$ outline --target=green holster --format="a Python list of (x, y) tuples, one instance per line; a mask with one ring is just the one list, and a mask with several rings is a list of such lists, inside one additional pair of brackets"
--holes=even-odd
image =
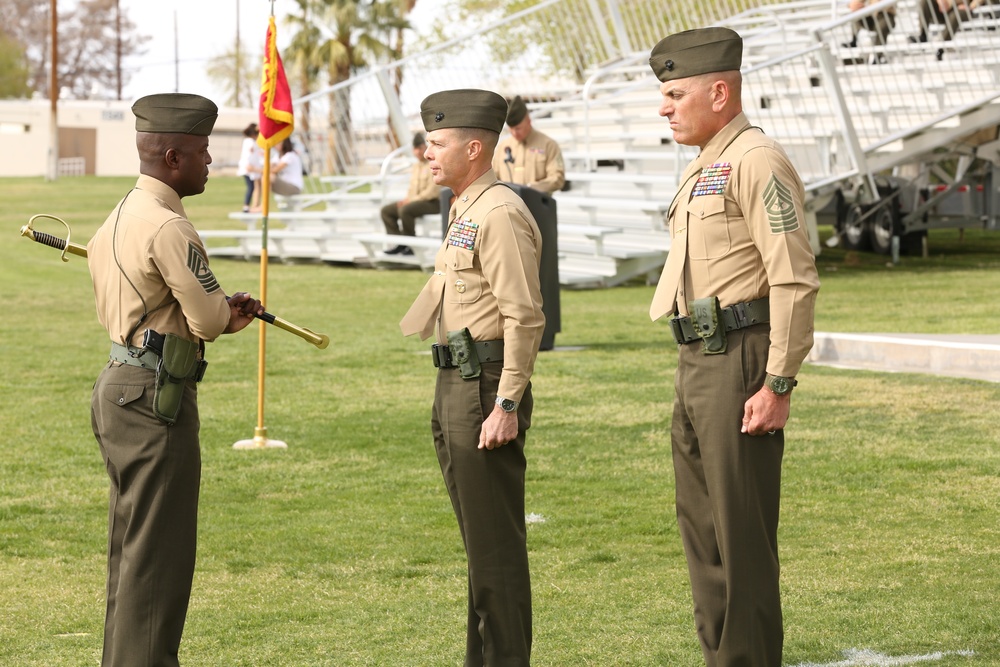
[(158, 419), (168, 424), (172, 424), (176, 422), (182, 403), (183, 394), (188, 380), (199, 382), (203, 379), (208, 362), (198, 358), (199, 344), (169, 333), (161, 336), (149, 330), (145, 337), (146, 345), (142, 348), (112, 343), (111, 360), (155, 371), (155, 380), (153, 402), (153, 410)]

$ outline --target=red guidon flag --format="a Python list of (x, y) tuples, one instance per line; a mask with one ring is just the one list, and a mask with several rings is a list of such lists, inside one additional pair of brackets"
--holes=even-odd
[(259, 134), (256, 141), (263, 149), (272, 148), (291, 135), (294, 125), (292, 99), (288, 83), (277, 48), (275, 18), (271, 15), (267, 32), (263, 65), (259, 113)]

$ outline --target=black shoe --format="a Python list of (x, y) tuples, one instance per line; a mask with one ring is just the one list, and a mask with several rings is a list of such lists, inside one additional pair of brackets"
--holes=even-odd
[(410, 247), (406, 246), (399, 246), (400, 250), (398, 254), (410, 256), (414, 255), (414, 251)]
[(849, 42), (842, 43), (841, 46), (844, 48), (853, 48), (857, 46), (857, 40), (855, 35)]
[(389, 255), (393, 255), (400, 254), (404, 250), (404, 246), (398, 245), (388, 250), (386, 250), (384, 254)]
[(907, 38), (910, 43), (923, 43), (927, 41), (927, 37), (926, 33), (921, 33), (918, 35), (912, 35)]
[(941, 61), (943, 60), (943, 58), (945, 51), (943, 48), (939, 48), (936, 53), (936, 60)]

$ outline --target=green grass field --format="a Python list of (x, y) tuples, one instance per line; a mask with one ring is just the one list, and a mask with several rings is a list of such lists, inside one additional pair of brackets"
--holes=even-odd
[[(432, 447), (429, 425), (434, 375), (425, 343), (401, 337), (397, 323), (426, 279), (420, 272), (277, 264), (270, 266), (267, 310), (332, 338), (324, 351), (273, 327), (268, 330), (265, 422), (270, 437), (288, 442), (288, 450), (237, 451), (231, 444), (252, 436), (257, 414), (257, 326), (210, 345), (208, 374), (200, 390), (203, 460), (199, 558), (180, 660), (186, 667), (458, 666), (464, 653), (465, 558)], [(787, 665), (841, 663), (848, 649), (868, 649), (884, 656), (942, 655), (933, 665), (1000, 665), (1000, 520), (1000, 384), (937, 377), (840, 370), (806, 365), (800, 375), (787, 436), (780, 535)], [(607, 290), (562, 292), (563, 345), (584, 348), (540, 354), (534, 379), (536, 407), (528, 441), (528, 511), (545, 518), (529, 526), (535, 617), (534, 664), (539, 667), (694, 666), (700, 664), (685, 565), (674, 518), (668, 418), (676, 353), (664, 327), (651, 324), (646, 314), (653, 287), (638, 285)], [(0, 322), (0, 666), (73, 667), (99, 664), (103, 620), (108, 480), (89, 425), (90, 390), (107, 356), (106, 335), (97, 323), (86, 263), (17, 237), (19, 227), (35, 212), (65, 216), (77, 241), (85, 242), (135, 179), (81, 178), (48, 183), (38, 179), (0, 179), (0, 287), (7, 312)], [(818, 303), (818, 331), (996, 333), (1000, 269), (1000, 232), (932, 233), (929, 259), (906, 258), (894, 268), (878, 257), (825, 249), (818, 261), (823, 284)], [(219, 178), (185, 206), (198, 227), (220, 227), (241, 199), (242, 181)], [(225, 289), (258, 292), (258, 266), (218, 259), (212, 265)], [(44, 222), (42, 230), (64, 235), (59, 227)]]

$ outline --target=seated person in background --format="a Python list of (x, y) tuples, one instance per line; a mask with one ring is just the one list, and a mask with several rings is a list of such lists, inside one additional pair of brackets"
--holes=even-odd
[[(982, 0), (974, 0), (968, 4), (951, 0), (919, 0), (920, 16), (920, 30), (917, 35), (909, 37), (909, 41), (915, 43), (928, 41), (929, 26), (933, 23), (942, 24), (944, 27), (942, 41), (951, 41), (958, 30), (962, 21), (970, 18), (972, 9), (982, 4)], [(936, 54), (937, 60), (942, 60), (944, 53), (944, 48), (939, 48)]]
[[(849, 47), (857, 47), (857, 38), (860, 31), (865, 28), (873, 33), (873, 41), (876, 46), (885, 46), (889, 34), (896, 24), (896, 7), (892, 6), (884, 11), (869, 15), (855, 21), (852, 25), (852, 37), (850, 41), (842, 46)], [(875, 4), (881, 0), (849, 0), (848, 7), (851, 12), (858, 11)], [(877, 54), (879, 62), (884, 62), (884, 54)]]
[(510, 103), (506, 122), (511, 134), (499, 143), (494, 154), (492, 166), (499, 179), (507, 182), (524, 185), (548, 194), (552, 193), (562, 188), (565, 182), (565, 168), (561, 151), (557, 143), (545, 134), (533, 129), (530, 116), (525, 103), (519, 95)]
[[(423, 215), (440, 214), (440, 186), (435, 184), (425, 156), (426, 146), (424, 136), (418, 133), (414, 135), (412, 144), (414, 157), (418, 160), (411, 170), (408, 191), (404, 199), (383, 206), (380, 213), (387, 233), (393, 235), (416, 236), (416, 219)], [(398, 245), (385, 252), (391, 255), (399, 254), (413, 255), (412, 249), (405, 245)]]
[(282, 143), (280, 149), (281, 155), (277, 162), (273, 165), (271, 173), (271, 190), (276, 194), (286, 196), (300, 194), (304, 186), (302, 159), (295, 150), (291, 138), (285, 138)]

